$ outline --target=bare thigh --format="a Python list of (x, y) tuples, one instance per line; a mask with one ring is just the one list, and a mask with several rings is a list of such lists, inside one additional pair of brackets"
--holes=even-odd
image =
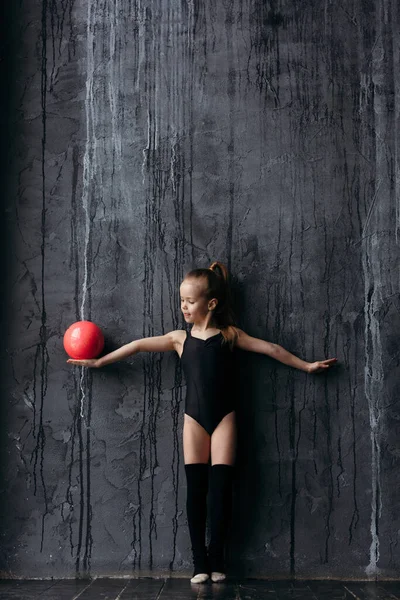
[(211, 450), (211, 441), (210, 436), (198, 422), (187, 414), (184, 415), (183, 440), (184, 464), (203, 463), (207, 464), (209, 461)]
[(211, 460), (212, 464), (225, 464), (234, 465), (236, 454), (237, 433), (236, 426), (236, 415), (234, 411), (225, 416), (218, 425), (214, 431), (211, 437), (199, 423), (187, 414), (184, 415), (183, 439), (184, 464), (201, 463), (208, 463), (211, 455)]
[(236, 456), (237, 435), (236, 420), (236, 414), (234, 410), (223, 418), (214, 431), (211, 437), (211, 461), (212, 465), (217, 464), (221, 464), (234, 465)]

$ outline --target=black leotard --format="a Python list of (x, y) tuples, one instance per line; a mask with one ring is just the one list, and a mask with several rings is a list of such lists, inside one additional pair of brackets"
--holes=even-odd
[(230, 349), (228, 343), (223, 343), (223, 334), (219, 333), (204, 340), (192, 336), (191, 333), (187, 334), (184, 343), (181, 359), (187, 387), (185, 412), (194, 419), (211, 435), (223, 417), (235, 409), (235, 394), (237, 387), (234, 380), (235, 369), (234, 364), (234, 353)]

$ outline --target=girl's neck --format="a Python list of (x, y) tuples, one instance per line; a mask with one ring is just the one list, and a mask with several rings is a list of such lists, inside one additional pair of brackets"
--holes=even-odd
[(204, 332), (210, 330), (219, 330), (218, 326), (212, 321), (206, 318), (204, 321), (197, 323), (193, 323), (192, 328), (193, 330), (199, 332)]

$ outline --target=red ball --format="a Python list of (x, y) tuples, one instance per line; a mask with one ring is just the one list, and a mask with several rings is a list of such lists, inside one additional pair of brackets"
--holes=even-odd
[(100, 328), (95, 324), (89, 321), (78, 321), (70, 326), (64, 334), (63, 342), (65, 350), (70, 357), (74, 359), (89, 359), (98, 357), (104, 347), (104, 337)]

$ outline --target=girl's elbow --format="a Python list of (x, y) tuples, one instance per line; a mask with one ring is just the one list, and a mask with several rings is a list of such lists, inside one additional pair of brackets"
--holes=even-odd
[(143, 349), (141, 346), (141, 342), (143, 341), (139, 339), (132, 342), (127, 346), (129, 346), (130, 354), (133, 355), (144, 350)]
[(272, 358), (279, 360), (280, 351), (281, 347), (277, 344), (273, 343), (268, 343), (268, 348), (266, 354)]

